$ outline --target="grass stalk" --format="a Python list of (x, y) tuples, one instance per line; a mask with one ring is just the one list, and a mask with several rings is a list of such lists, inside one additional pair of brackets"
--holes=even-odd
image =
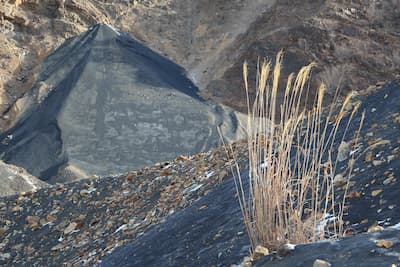
[[(344, 142), (349, 126), (357, 111), (356, 105), (349, 115), (348, 108), (352, 96), (347, 97), (337, 113), (333, 104), (327, 109), (323, 107), (323, 103), (325, 88), (323, 84), (318, 88), (312, 108), (307, 111), (303, 101), (309, 97), (306, 88), (314, 63), (300, 69), (298, 75), (290, 74), (285, 87), (282, 103), (278, 103), (278, 94), (283, 52), (278, 52), (274, 66), (266, 60), (258, 64), (256, 79), (256, 92), (254, 102), (250, 104), (247, 62), (242, 65), (248, 110), (247, 126), (249, 166), (248, 187), (246, 187), (237, 164), (234, 173), (236, 188), (246, 227), (253, 249), (259, 244), (273, 250), (285, 243), (303, 243), (312, 242), (326, 238), (338, 238), (344, 233), (342, 220), (345, 200), (345, 196), (337, 203), (336, 189), (333, 183), (338, 162), (334, 149), (338, 143)], [(333, 230), (328, 231), (327, 226), (329, 220), (333, 225)], [(347, 173), (349, 178), (351, 174), (351, 167)], [(347, 123), (342, 122), (347, 115)], [(343, 129), (343, 133), (337, 134)]]

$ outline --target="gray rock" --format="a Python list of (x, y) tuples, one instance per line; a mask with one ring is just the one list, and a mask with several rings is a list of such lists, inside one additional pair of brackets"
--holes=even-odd
[(21, 192), (25, 192), (39, 189), (48, 186), (48, 184), (31, 175), (24, 169), (13, 165), (7, 164), (0, 160), (0, 196), (5, 196), (17, 194)]

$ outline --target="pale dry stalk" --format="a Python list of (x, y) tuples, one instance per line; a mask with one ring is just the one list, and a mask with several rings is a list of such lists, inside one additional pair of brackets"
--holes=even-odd
[[(333, 156), (334, 144), (344, 141), (350, 123), (357, 111), (357, 105), (349, 113), (346, 108), (351, 100), (351, 94), (345, 99), (339, 111), (335, 112), (334, 105), (327, 109), (322, 108), (325, 88), (323, 84), (319, 87), (312, 109), (307, 110), (302, 103), (308, 92), (307, 83), (314, 63), (302, 68), (297, 75), (289, 75), (282, 103), (278, 106), (277, 98), (283, 52), (279, 52), (273, 67), (270, 62), (264, 61), (257, 69), (256, 95), (253, 105), (250, 104), (247, 63), (243, 67), (243, 71), (248, 109), (248, 121), (247, 125), (249, 158), (249, 185), (247, 191), (237, 164), (235, 172), (235, 183), (245, 223), (253, 248), (259, 244), (273, 250), (285, 243), (304, 243), (316, 241), (325, 238), (338, 238), (343, 232), (342, 221), (345, 197), (340, 202), (336, 202), (335, 189), (333, 182), (338, 162)], [(329, 220), (333, 229), (328, 234), (326, 225)], [(337, 134), (340, 127), (344, 127), (344, 132), (339, 138)], [(347, 113), (348, 119), (346, 123), (342, 121)], [(350, 166), (346, 177), (352, 175)], [(358, 139), (358, 133), (354, 138)]]

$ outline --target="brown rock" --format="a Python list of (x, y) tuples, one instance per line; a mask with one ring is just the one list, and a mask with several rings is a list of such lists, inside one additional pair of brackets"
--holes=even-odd
[(252, 255), (253, 260), (254, 259), (258, 259), (263, 257), (269, 254), (269, 252), (268, 248), (264, 247), (260, 245), (257, 245)]
[(356, 191), (352, 191), (349, 195), (348, 197), (352, 199), (356, 198), (360, 198), (362, 194), (361, 193), (361, 192)]
[(223, 180), (229, 175), (227, 171), (224, 170), (220, 172), (218, 176), (218, 178), (220, 182)]
[(369, 162), (373, 161), (375, 157), (374, 157), (373, 153), (369, 152), (368, 152), (365, 157), (365, 161), (368, 162)]
[(374, 190), (371, 192), (371, 196), (375, 197), (375, 196), (379, 195), (382, 191), (382, 189), (376, 189), (378, 190)]
[(379, 240), (376, 242), (376, 246), (380, 247), (384, 247), (388, 249), (393, 247), (394, 243), (393, 245), (393, 242), (386, 240)]
[(8, 231), (9, 227), (5, 226), (1, 228), (0, 229), (0, 235), (4, 234), (5, 233)]
[(37, 224), (39, 221), (41, 219), (37, 216), (27, 216), (26, 220), (28, 224), (32, 225), (33, 224)]
[(380, 231), (384, 229), (382, 226), (376, 225), (372, 225), (374, 226), (369, 227), (368, 232), (375, 232)]
[(64, 234), (67, 235), (71, 233), (71, 232), (75, 230), (78, 224), (75, 222), (71, 222), (64, 230)]

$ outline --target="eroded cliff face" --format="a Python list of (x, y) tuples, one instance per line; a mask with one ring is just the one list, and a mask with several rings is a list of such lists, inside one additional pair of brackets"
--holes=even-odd
[(400, 71), (400, 0), (378, 1), (332, 1), (234, 0), (202, 0), (182, 1), (178, 0), (106, 1), (82, 0), (28, 0), (24, 1), (0, 0), (0, 66), (1, 126), (3, 130), (9, 128), (25, 103), (16, 100), (30, 90), (40, 70), (39, 66), (46, 56), (68, 38), (85, 31), (88, 27), (97, 23), (105, 23), (130, 33), (145, 44), (186, 68), (188, 74), (201, 91), (202, 96), (241, 110), (245, 109), (244, 93), (242, 86), (242, 62), (247, 59), (250, 66), (255, 66), (258, 58), (267, 57), (272, 58), (279, 49), (286, 49), (284, 76), (313, 60), (320, 66), (315, 71), (315, 82), (325, 81), (331, 91), (339, 85), (345, 90), (362, 89), (376, 82), (395, 78)]

